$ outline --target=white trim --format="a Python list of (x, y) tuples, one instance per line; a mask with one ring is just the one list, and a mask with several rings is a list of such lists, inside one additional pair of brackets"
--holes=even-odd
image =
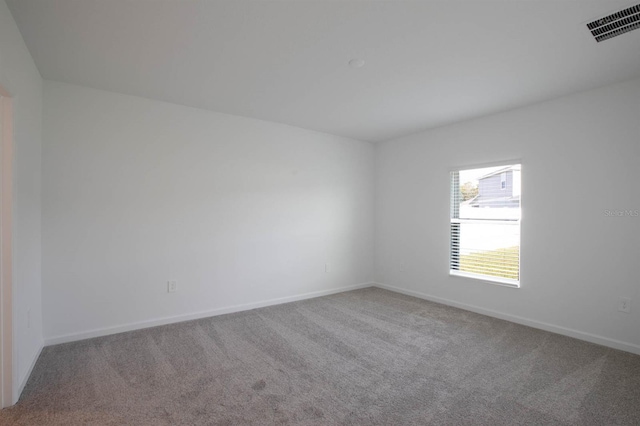
[(499, 285), (508, 287), (513, 288), (520, 288), (520, 282), (517, 280), (506, 278), (496, 277), (488, 275), (481, 274), (450, 269), (449, 274), (454, 277), (459, 277), (468, 278), (485, 282), (489, 284)]
[(14, 192), (13, 165), (14, 152), (13, 139), (13, 107), (11, 95), (0, 85), (0, 119), (1, 123), (0, 150), (0, 293), (0, 409), (12, 405), (17, 393), (17, 349), (15, 328), (17, 323), (16, 316), (15, 303), (17, 290), (14, 286), (14, 270), (13, 245), (14, 238), (13, 203)]
[(451, 223), (470, 224), (494, 224), (492, 223), (503, 225), (521, 225), (521, 219), (475, 219), (455, 218), (451, 218)]
[(522, 159), (521, 158), (517, 159), (510, 159), (499, 161), (495, 161), (483, 163), (466, 164), (459, 166), (450, 166), (449, 170), (450, 172), (471, 170), (471, 169), (475, 169), (504, 166), (505, 167), (516, 165), (522, 165)]
[(424, 293), (400, 288), (379, 283), (372, 284), (376, 287), (403, 294), (462, 309), (500, 319), (555, 333), (624, 351), (640, 355), (640, 345), (634, 344), (613, 339), (598, 335), (535, 320), (480, 307), (459, 302), (430, 295)]
[(204, 311), (187, 314), (161, 318), (150, 320), (91, 330), (84, 332), (74, 333), (46, 338), (43, 345), (47, 346), (98, 337), (130, 331), (169, 324), (210, 317), (243, 311), (318, 297), (375, 286), (373, 282), (368, 282), (355, 285), (325, 290), (316, 291), (297, 295), (284, 297), (214, 309), (215, 310)]
[(18, 386), (18, 390), (14, 398), (13, 404), (17, 403), (28, 381), (39, 358), (44, 347), (44, 342), (40, 341), (39, 347), (35, 355), (31, 361), (29, 368), (25, 375), (21, 378)]

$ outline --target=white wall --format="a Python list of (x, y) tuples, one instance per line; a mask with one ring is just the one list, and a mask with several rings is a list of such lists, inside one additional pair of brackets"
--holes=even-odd
[[(43, 207), (43, 297), (44, 333), (47, 343), (60, 342), (172, 320), (188, 318), (190, 314), (224, 312), (225, 308), (316, 292), (329, 291), (373, 281), (374, 148), (371, 144), (273, 123), (227, 115), (59, 83), (46, 81), (44, 90)], [(166, 281), (177, 280), (178, 292), (167, 294)], [(325, 273), (325, 262), (330, 264), (329, 273)]]
[[(13, 229), (14, 245), (13, 287), (14, 291), (14, 336), (17, 377), (14, 377), (14, 398), (25, 383), (29, 373), (42, 346), (41, 293), (41, 136), (42, 110), (42, 80), (25, 45), (13, 18), (4, 1), (0, 1), (0, 83), (12, 95), (14, 112), (14, 225)], [(29, 312), (31, 317), (29, 322), (27, 318)]]
[[(640, 353), (640, 217), (607, 217), (604, 210), (640, 210), (640, 80), (635, 80), (491, 116), (428, 131), (382, 144), (377, 149), (376, 180), (376, 278), (379, 283), (414, 294)], [(449, 233), (449, 168), (514, 159), (522, 159), (522, 174), (521, 289), (513, 289), (448, 275)], [(620, 295), (633, 298), (631, 314), (619, 313), (616, 308)]]

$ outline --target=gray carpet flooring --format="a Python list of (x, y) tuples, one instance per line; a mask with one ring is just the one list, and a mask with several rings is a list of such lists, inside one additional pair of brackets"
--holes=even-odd
[(0, 412), (0, 425), (242, 425), (246, 424), (345, 425), (640, 425), (640, 356), (635, 355), (376, 288), (370, 288), (308, 300), (44, 348), (18, 405)]

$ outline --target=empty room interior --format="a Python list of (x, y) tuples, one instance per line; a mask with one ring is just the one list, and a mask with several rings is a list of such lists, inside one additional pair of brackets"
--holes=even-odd
[(288, 0), (0, 0), (0, 425), (640, 425), (640, 3), (616, 0), (454, 0), (450, 1)]

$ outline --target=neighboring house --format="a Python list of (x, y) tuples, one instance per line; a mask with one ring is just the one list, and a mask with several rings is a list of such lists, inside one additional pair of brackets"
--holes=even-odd
[(520, 194), (521, 170), (519, 165), (515, 166), (509, 166), (492, 172), (479, 178), (478, 181), (478, 195), (468, 202), (471, 207), (519, 207), (520, 201)]

